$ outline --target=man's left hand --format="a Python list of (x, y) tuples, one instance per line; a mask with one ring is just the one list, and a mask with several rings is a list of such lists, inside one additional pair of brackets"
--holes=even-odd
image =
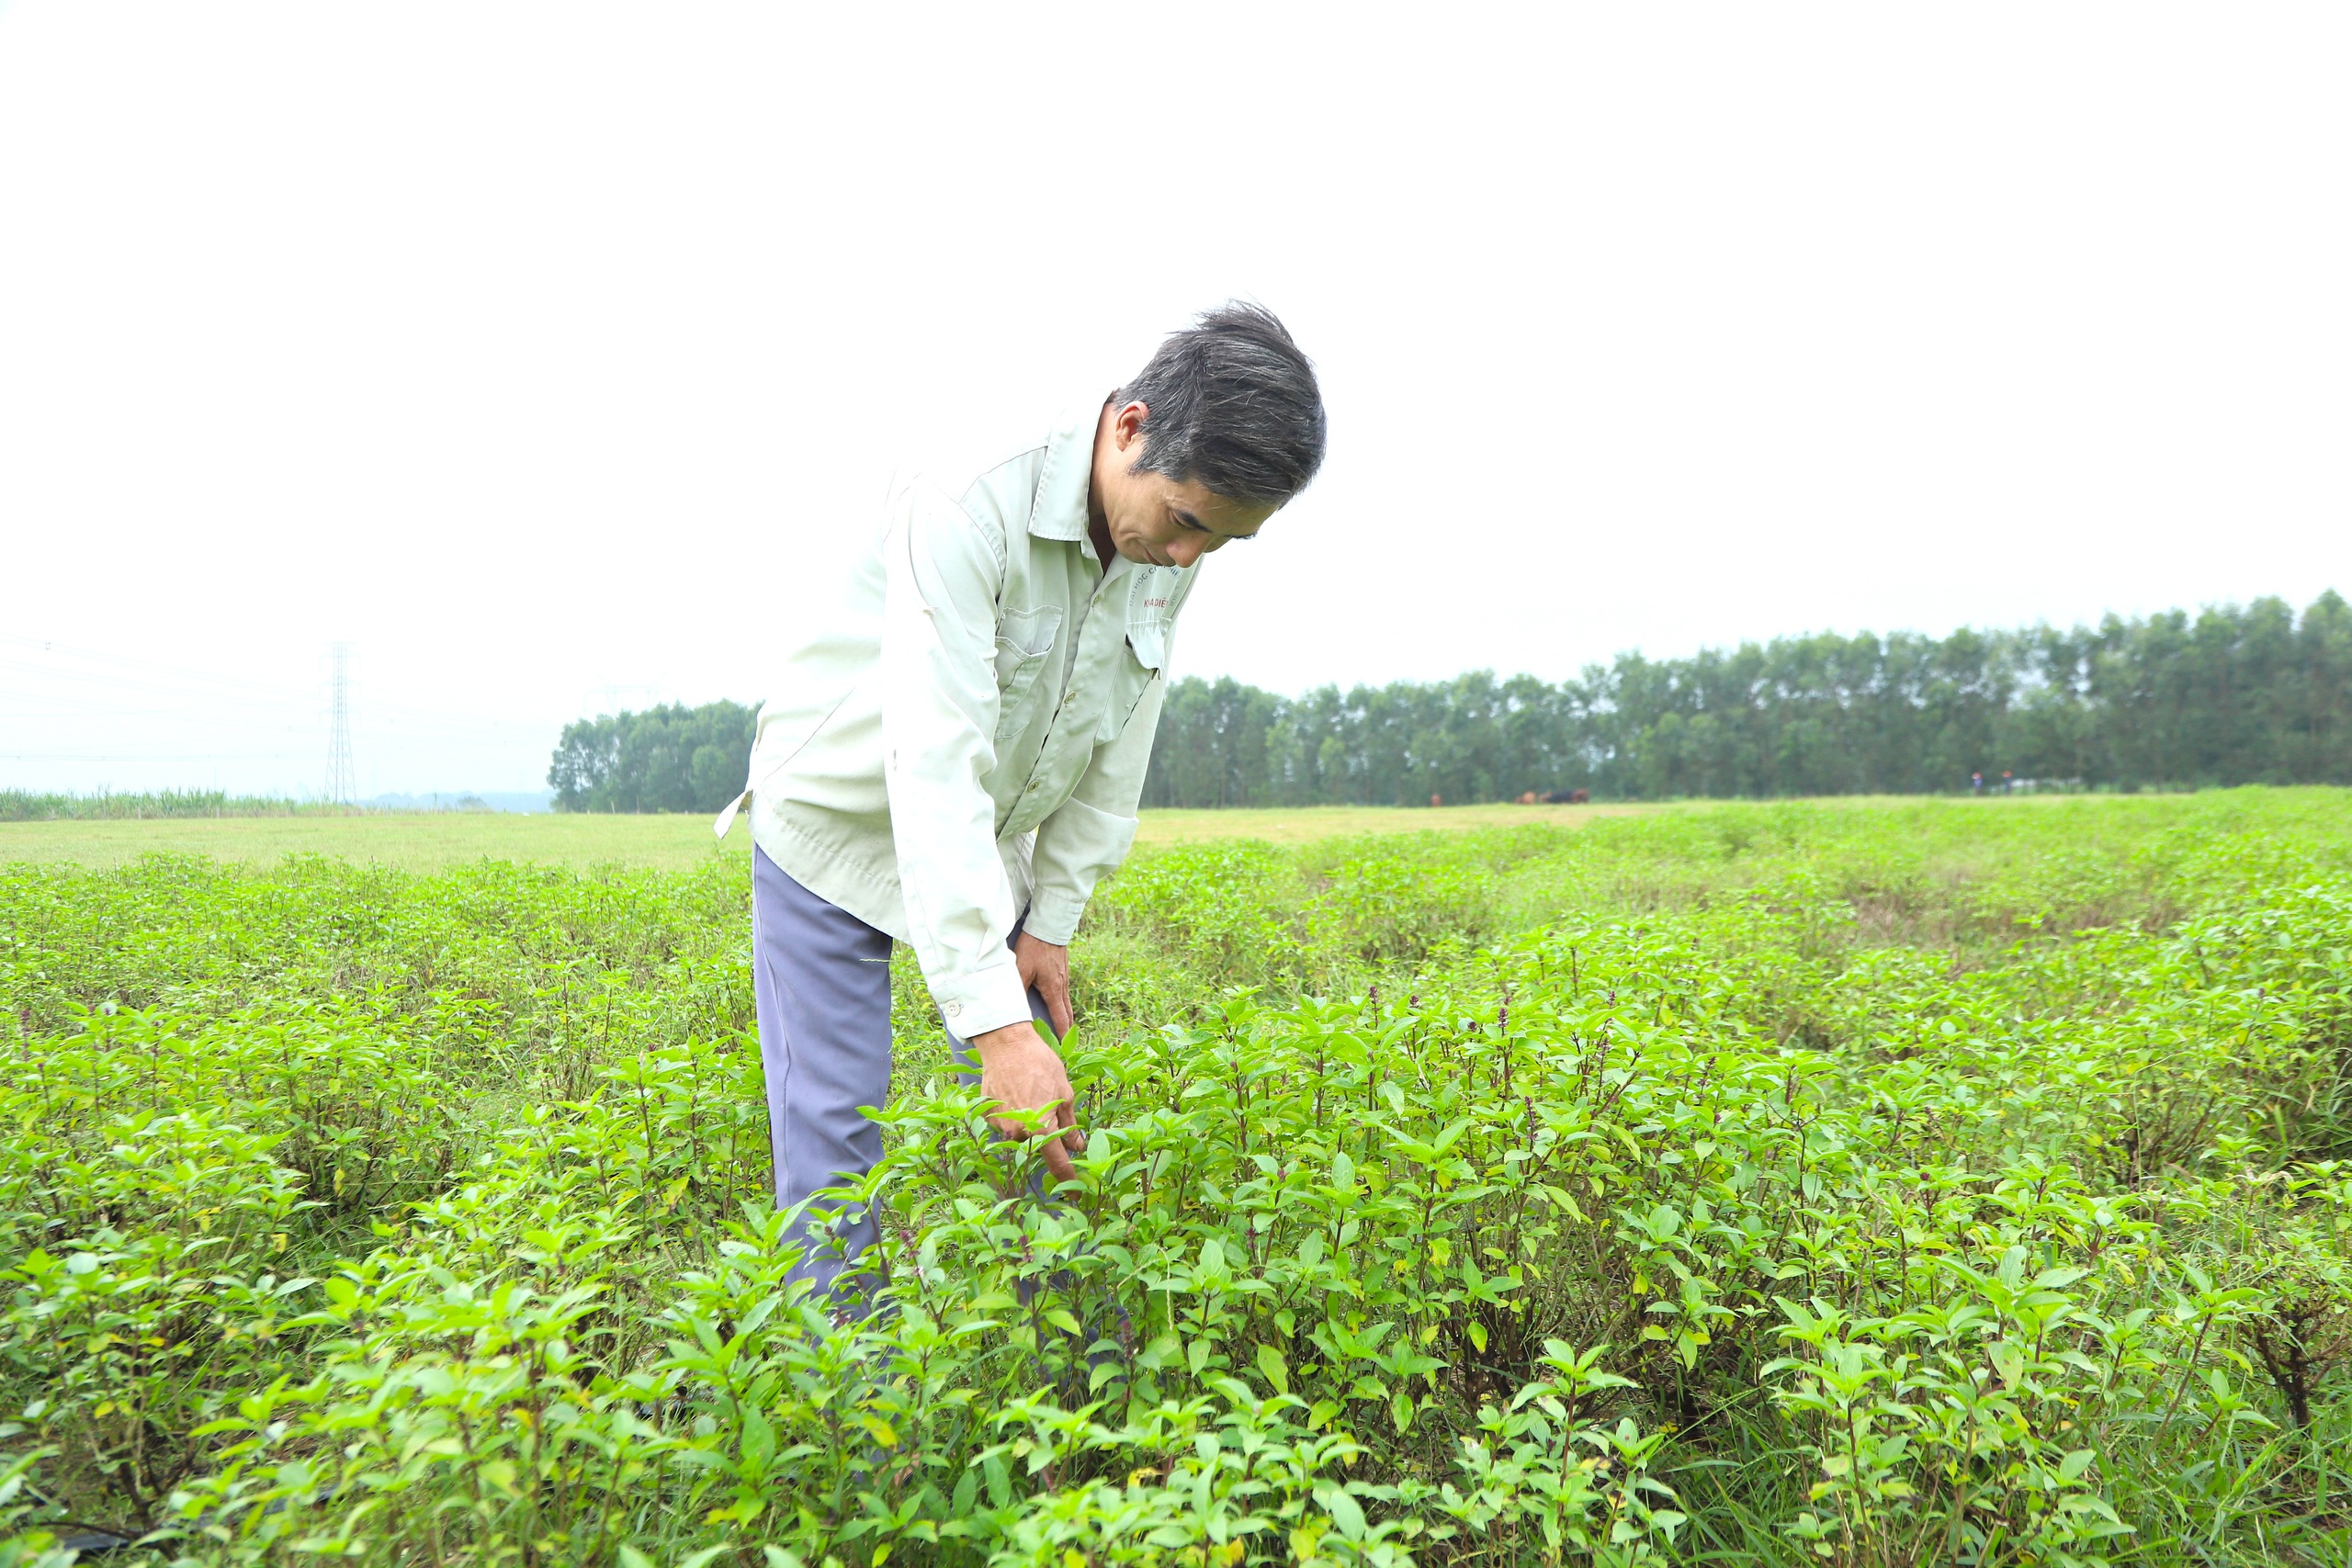
[(1068, 1035), (1074, 1022), (1069, 996), (1069, 948), (1035, 938), (1024, 931), (1017, 935), (1013, 948), (1018, 972), (1023, 987), (1036, 989), (1045, 1001), (1050, 1022), (1057, 1036)]

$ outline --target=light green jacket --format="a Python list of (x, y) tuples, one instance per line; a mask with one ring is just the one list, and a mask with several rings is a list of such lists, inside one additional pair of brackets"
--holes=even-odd
[(755, 843), (801, 886), (914, 947), (926, 982), (955, 1033), (966, 1037), (1031, 1017), (1006, 939), (1025, 908), (1027, 931), (1050, 942), (1068, 943), (1098, 881), (1127, 854), (1160, 705), (1173, 624), (1197, 571), (1114, 560), (1102, 571), (1088, 537), (1088, 492), (1099, 402), (1072, 412), (1039, 444), (1005, 459), (955, 493), (911, 475), (894, 482), (881, 528), (845, 577), (829, 619), (808, 627), (760, 714), (746, 792), (718, 820), (722, 836), (747, 799)]

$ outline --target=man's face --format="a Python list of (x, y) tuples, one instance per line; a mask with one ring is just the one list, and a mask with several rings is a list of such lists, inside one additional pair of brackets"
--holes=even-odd
[(1276, 508), (1233, 502), (1192, 480), (1178, 480), (1135, 466), (1142, 450), (1145, 405), (1133, 403), (1106, 412), (1096, 442), (1091, 497), (1118, 554), (1136, 563), (1187, 568), (1232, 539), (1251, 537)]

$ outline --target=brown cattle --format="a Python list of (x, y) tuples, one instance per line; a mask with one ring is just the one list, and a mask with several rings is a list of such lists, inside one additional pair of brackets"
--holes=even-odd
[(1538, 796), (1536, 792), (1529, 791), (1521, 794), (1516, 797), (1516, 803), (1522, 805), (1531, 805), (1538, 803)]

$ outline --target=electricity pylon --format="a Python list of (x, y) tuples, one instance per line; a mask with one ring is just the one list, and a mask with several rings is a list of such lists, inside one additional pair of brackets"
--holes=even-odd
[(356, 786), (349, 719), (348, 678), (348, 644), (337, 641), (331, 645), (332, 720), (326, 795), (332, 804), (347, 807), (356, 804)]

